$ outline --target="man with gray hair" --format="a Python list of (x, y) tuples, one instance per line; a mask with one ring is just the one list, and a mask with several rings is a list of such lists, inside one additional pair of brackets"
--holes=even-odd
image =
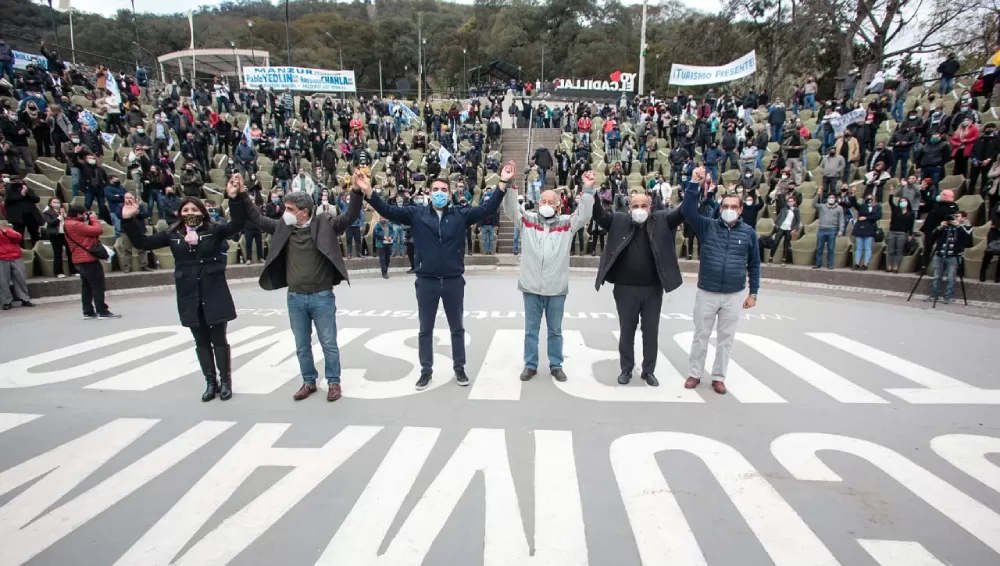
[(292, 192), (284, 196), (285, 212), (280, 220), (266, 218), (249, 198), (245, 203), (247, 220), (272, 236), (269, 252), (259, 280), (262, 289), (273, 290), (288, 287), (287, 301), (290, 324), (294, 336), (303, 384), (292, 397), (297, 401), (305, 399), (317, 391), (318, 374), (312, 352), (312, 329), (314, 325), (324, 355), (325, 377), (328, 383), (327, 401), (336, 401), (342, 394), (340, 382), (341, 372), (336, 324), (336, 301), (332, 288), (344, 280), (349, 282), (348, 273), (337, 240), (360, 215), (364, 198), (356, 182), (359, 173), (355, 173), (355, 182), (346, 214), (334, 216), (326, 214), (314, 215), (314, 201), (308, 193)]

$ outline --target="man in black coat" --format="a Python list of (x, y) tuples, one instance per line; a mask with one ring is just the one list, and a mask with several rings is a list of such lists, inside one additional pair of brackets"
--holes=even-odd
[(38, 208), (40, 198), (21, 180), (10, 180), (5, 173), (2, 183), (5, 187), (4, 202), (6, 209), (7, 219), (10, 223), (12, 228), (22, 236), (21, 246), (26, 249), (30, 248), (26, 238), (24, 238), (26, 231), (30, 238), (32, 246), (39, 241), (39, 228), (45, 224)]
[(947, 189), (940, 192), (940, 198), (930, 211), (921, 227), (921, 231), (925, 234), (924, 243), (924, 250), (922, 256), (924, 269), (930, 262), (934, 240), (933, 234), (936, 228), (940, 226), (943, 222), (949, 221), (958, 211), (958, 207), (955, 201), (954, 191)]
[(316, 381), (318, 377), (311, 346), (312, 330), (314, 325), (324, 354), (325, 376), (328, 383), (327, 401), (336, 401), (342, 394), (340, 382), (341, 372), (340, 357), (336, 334), (336, 300), (332, 288), (344, 281), (349, 282), (348, 272), (337, 240), (360, 216), (364, 197), (355, 183), (346, 213), (335, 216), (326, 214), (314, 215), (314, 203), (311, 195), (301, 192), (291, 192), (284, 196), (285, 210), (280, 220), (265, 218), (249, 199), (243, 201), (248, 221), (272, 236), (269, 252), (259, 280), (260, 287), (268, 291), (288, 287), (288, 311), (303, 383), (293, 397), (296, 401), (305, 399), (317, 391)]
[(539, 146), (536, 150), (533, 156), (534, 162), (538, 166), (541, 185), (544, 189), (547, 173), (552, 168), (554, 160), (550, 152), (547, 148)]
[(634, 367), (634, 341), (636, 329), (641, 319), (643, 358), (640, 377), (650, 386), (659, 385), (654, 373), (658, 352), (658, 332), (663, 295), (679, 287), (682, 281), (677, 259), (674, 238), (677, 228), (684, 220), (679, 209), (651, 211), (651, 203), (646, 195), (636, 194), (631, 197), (627, 212), (608, 213), (597, 199), (594, 204), (593, 221), (608, 233), (608, 245), (603, 249), (595, 285), (598, 290), (604, 282), (614, 283), (614, 294), (620, 325), (619, 351), (621, 372), (618, 378), (619, 385), (629, 384)]

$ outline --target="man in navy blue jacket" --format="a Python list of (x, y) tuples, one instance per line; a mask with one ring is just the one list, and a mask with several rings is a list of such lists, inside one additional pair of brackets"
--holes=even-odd
[[(757, 246), (758, 239), (754, 229), (742, 221), (743, 201), (737, 194), (728, 194), (723, 197), (720, 208), (720, 219), (702, 217), (698, 211), (698, 197), (705, 178), (705, 167), (697, 167), (692, 174), (692, 181), (686, 185), (681, 211), (685, 219), (694, 229), (701, 243), (699, 272), (693, 318), (695, 329), (690, 355), (689, 376), (685, 383), (685, 388), (692, 389), (699, 384), (702, 376), (711, 334), (717, 322), (717, 350), (711, 377), (714, 391), (719, 394), (726, 394), (724, 382), (732, 344), (742, 309), (755, 307), (760, 280), (760, 258)], [(744, 298), (749, 275), (749, 295)]]
[(489, 216), (497, 216), (506, 189), (517, 171), (514, 162), (510, 161), (503, 168), (498, 186), (484, 205), (473, 207), (451, 206), (451, 188), (448, 179), (437, 178), (431, 181), (430, 205), (393, 206), (385, 203), (372, 190), (370, 179), (362, 174), (358, 183), (372, 207), (391, 222), (411, 227), (415, 255), (416, 289), (419, 324), (418, 345), (421, 373), (416, 385), (417, 390), (424, 390), (431, 380), (433, 368), (433, 331), (439, 302), (443, 304), (451, 333), (452, 358), (455, 376), (459, 386), (468, 386), (469, 379), (465, 371), (465, 333), (463, 323), (464, 297), (464, 251), (467, 230)]

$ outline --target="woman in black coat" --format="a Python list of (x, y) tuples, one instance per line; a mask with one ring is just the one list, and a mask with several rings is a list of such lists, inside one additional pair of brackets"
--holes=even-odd
[(217, 394), (224, 401), (232, 397), (231, 366), (231, 352), (226, 337), (227, 323), (236, 319), (236, 311), (226, 278), (226, 255), (223, 250), (226, 240), (243, 231), (245, 222), (243, 201), (246, 197), (242, 177), (234, 175), (227, 184), (227, 195), (233, 204), (230, 208), (231, 222), (213, 222), (202, 200), (191, 197), (182, 198), (179, 208), (179, 221), (165, 231), (147, 236), (136, 218), (139, 203), (131, 194), (127, 195), (122, 212), (123, 219), (122, 230), (137, 249), (148, 250), (169, 247), (175, 259), (175, 283), (179, 315), (182, 325), (190, 328), (194, 337), (198, 361), (208, 383), (201, 401), (211, 401)]

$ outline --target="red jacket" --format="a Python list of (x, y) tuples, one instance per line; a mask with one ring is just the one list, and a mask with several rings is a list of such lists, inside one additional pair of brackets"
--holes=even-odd
[(22, 238), (21, 234), (9, 227), (5, 228), (0, 227), (0, 260), (9, 261), (21, 259), (22, 255), (20, 244)]
[(64, 230), (68, 246), (71, 252), (71, 261), (75, 264), (91, 263), (99, 260), (87, 251), (91, 247), (98, 242), (103, 233), (103, 229), (97, 216), (91, 215), (89, 224), (84, 223), (80, 217), (68, 217), (64, 224)]
[(965, 132), (960, 126), (954, 133), (950, 139), (952, 150), (952, 157), (958, 156), (960, 151), (965, 158), (971, 155), (973, 147), (980, 134), (977, 124), (971, 124)]

